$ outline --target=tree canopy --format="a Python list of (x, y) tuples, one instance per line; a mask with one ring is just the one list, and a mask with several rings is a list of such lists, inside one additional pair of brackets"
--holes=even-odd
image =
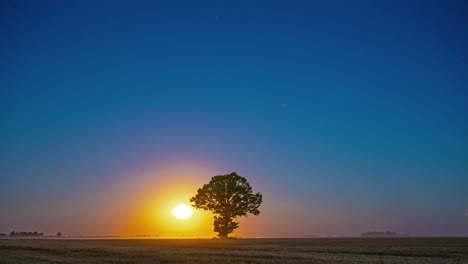
[(211, 211), (215, 214), (214, 221), (214, 230), (220, 238), (227, 238), (229, 234), (239, 227), (239, 223), (234, 221), (237, 217), (246, 216), (247, 214), (260, 215), (259, 208), (262, 202), (262, 195), (259, 193), (254, 194), (252, 188), (246, 178), (239, 176), (235, 171), (230, 174), (214, 176), (209, 183), (198, 189), (197, 194), (190, 199), (193, 207), (204, 210)]

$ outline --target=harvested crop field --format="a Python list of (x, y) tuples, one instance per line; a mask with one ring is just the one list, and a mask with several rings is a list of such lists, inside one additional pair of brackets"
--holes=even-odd
[(468, 238), (338, 238), (316, 239), (243, 239), (222, 241), (218, 240), (202, 239), (91, 239), (0, 239), (0, 264), (25, 263), (197, 263), (468, 263)]

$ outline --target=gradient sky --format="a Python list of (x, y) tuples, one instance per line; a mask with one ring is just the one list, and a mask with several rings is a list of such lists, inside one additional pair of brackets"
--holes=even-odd
[[(161, 225), (141, 220), (136, 228), (128, 228), (142, 204), (162, 203), (162, 193), (189, 195), (214, 175), (235, 171), (249, 179), (254, 189), (265, 194), (262, 215), (242, 220), (238, 236), (355, 235), (368, 231), (386, 230), (417, 235), (468, 235), (468, 94), (467, 47), (468, 5), (465, 1), (215, 1), (0, 1), (0, 232), (23, 231), (61, 232), (67, 235), (165, 233)], [(206, 223), (208, 232), (212, 229), (211, 220)]]

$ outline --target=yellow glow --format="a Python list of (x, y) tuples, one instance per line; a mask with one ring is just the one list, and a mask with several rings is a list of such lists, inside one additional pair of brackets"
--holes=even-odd
[[(196, 210), (190, 206), (190, 198), (195, 195), (198, 188), (210, 180), (210, 175), (216, 175), (216, 172), (205, 170), (195, 168), (197, 167), (183, 168), (176, 166), (179, 168), (160, 169), (154, 172), (148, 173), (146, 177), (140, 176), (139, 185), (132, 188), (136, 192), (132, 202), (135, 206), (132, 213), (126, 212), (133, 217), (126, 226), (126, 232), (131, 235), (153, 235), (162, 238), (211, 238), (217, 234), (213, 230), (213, 215), (210, 211)], [(192, 213), (189, 218), (183, 220), (175, 217), (173, 210), (181, 205), (185, 205), (190, 208)], [(128, 196), (125, 201), (129, 201)]]
[(192, 214), (193, 213), (191, 208), (186, 205), (182, 204), (183, 205), (180, 205), (175, 208), (174, 208), (172, 212), (175, 217), (179, 219), (184, 220), (190, 217)]

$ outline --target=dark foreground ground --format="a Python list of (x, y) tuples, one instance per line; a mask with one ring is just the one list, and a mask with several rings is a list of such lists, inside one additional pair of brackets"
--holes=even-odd
[(42, 239), (6, 239), (0, 240), (0, 264), (21, 263), (167, 263), (468, 263), (468, 238), (340, 238), (338, 239), (244, 239), (224, 241), (212, 240), (205, 240), (123, 239), (100, 240)]

